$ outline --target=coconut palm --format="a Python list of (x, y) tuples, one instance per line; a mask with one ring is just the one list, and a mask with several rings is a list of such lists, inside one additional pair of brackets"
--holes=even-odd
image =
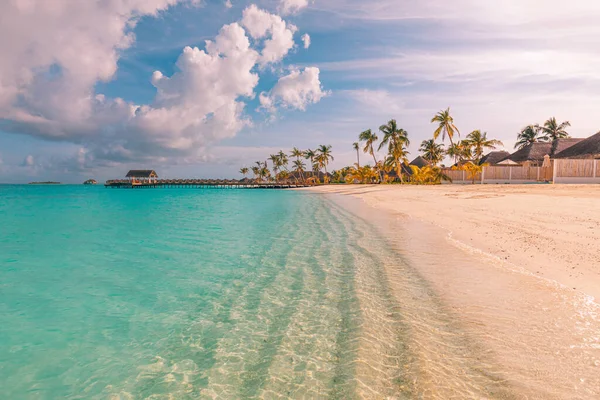
[[(363, 152), (367, 153), (373, 156), (374, 161), (376, 166), (378, 162), (375, 155), (373, 144), (377, 142), (378, 136), (369, 129), (359, 134), (359, 139), (361, 142), (365, 142), (365, 147), (363, 148)], [(384, 181), (380, 171), (379, 173), (381, 181)]]
[(454, 144), (453, 139), (455, 135), (460, 137), (460, 133), (458, 129), (454, 124), (453, 118), (450, 114), (450, 108), (439, 112), (432, 118), (431, 123), (438, 123), (438, 128), (434, 131), (433, 138), (437, 140), (437, 138), (442, 134), (442, 141), (445, 141), (446, 135), (449, 139), (452, 146)]
[(280, 154), (271, 154), (268, 159), (272, 162), (273, 167), (272, 167), (275, 177), (279, 176), (278, 175), (279, 170), (280, 170), (282, 165), (281, 162), (279, 155)]
[(571, 126), (569, 121), (565, 121), (559, 124), (557, 122), (556, 118), (552, 117), (546, 121), (542, 127), (540, 127), (542, 135), (542, 140), (549, 142), (552, 142), (558, 139), (563, 138), (568, 138), (569, 136), (568, 131), (567, 133), (566, 128)]
[(249, 172), (249, 168), (245, 167), (244, 167), (242, 168), (241, 168), (239, 172), (244, 176), (245, 179), (246, 177), (247, 176)]
[(253, 166), (251, 169), (254, 175), (254, 179), (257, 180), (258, 180), (260, 173), (260, 168), (257, 166)]
[(435, 143), (435, 139), (428, 139), (430, 140), (425, 140), (421, 143), (420, 150), (423, 154), (423, 157), (431, 163), (431, 164), (436, 165), (440, 163), (443, 159), (445, 154), (445, 149), (444, 151), (443, 145)]
[(521, 131), (518, 135), (516, 145), (515, 143), (515, 148), (519, 150), (529, 145), (540, 141), (540, 137), (541, 129), (538, 125), (529, 125), (524, 128)]
[(293, 161), (293, 169), (292, 171), (296, 174), (300, 175), (301, 178), (303, 182), (305, 182), (304, 175), (305, 167), (306, 167), (304, 163), (301, 159), (298, 159)]
[[(292, 157), (296, 157), (296, 159), (294, 162), (295, 166), (296, 165), (296, 161), (300, 161), (301, 157), (304, 157), (304, 152), (301, 150), (295, 147), (294, 147), (291, 152), (290, 154)], [(299, 174), (302, 181), (304, 182), (305, 181), (304, 174), (303, 176), (305, 166), (302, 163), (302, 170)]]
[(402, 168), (403, 165), (408, 163), (407, 155), (409, 154), (406, 148), (406, 144), (408, 140), (394, 140), (390, 141), (388, 151), (389, 151), (388, 156), (385, 161), (386, 165), (395, 169), (398, 176), (402, 184), (404, 182)]
[(453, 159), (455, 164), (459, 162), (459, 161), (462, 157), (464, 153), (464, 152), (460, 143), (454, 143), (450, 145), (446, 151), (446, 154)]
[(392, 119), (387, 124), (380, 126), (379, 130), (384, 134), (383, 138), (379, 146), (378, 150), (381, 150), (384, 146), (388, 145), (388, 153), (391, 153), (392, 149), (397, 147), (397, 142), (403, 142), (406, 146), (410, 146), (410, 142), (408, 138), (408, 134), (403, 128), (398, 128), (396, 120)]
[(286, 153), (283, 152), (283, 150), (280, 150), (278, 154), (276, 155), (278, 155), (280, 167), (288, 171), (288, 169), (287, 167), (289, 163), (289, 159)]
[(357, 154), (357, 164), (360, 169), (360, 159), (359, 154), (360, 144), (358, 142), (354, 142), (353, 145), (353, 147)]
[(493, 139), (488, 139), (486, 131), (483, 133), (479, 130), (475, 130), (467, 135), (465, 142), (467, 143), (472, 150), (474, 156), (476, 161), (480, 161), (486, 148), (494, 149), (498, 146), (503, 146), (503, 143), (501, 141)]
[(317, 148), (316, 154), (316, 160), (320, 168), (324, 168), (325, 172), (325, 177), (324, 179), (326, 184), (328, 180), (327, 166), (329, 162), (335, 160), (331, 153), (332, 147), (331, 145), (322, 145)]
[(315, 169), (315, 164), (314, 160), (316, 155), (315, 151), (310, 149), (308, 149), (304, 151), (304, 158), (308, 160), (310, 160), (310, 164), (312, 168), (313, 173), (314, 175)]

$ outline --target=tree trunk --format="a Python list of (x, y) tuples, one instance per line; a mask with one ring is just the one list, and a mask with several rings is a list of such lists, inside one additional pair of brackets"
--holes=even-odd
[(404, 183), (402, 173), (402, 166), (401, 164), (397, 164), (398, 166), (397, 172), (398, 174), (399, 179), (400, 177), (401, 184), (403, 184)]
[(360, 168), (360, 162), (359, 151), (357, 148), (357, 163), (359, 170)]
[(375, 165), (374, 167), (378, 170), (380, 179), (380, 183), (383, 183), (383, 176), (381, 171), (378, 166), (378, 165), (373, 148), (372, 143), (371, 145), (371, 154), (372, 154), (374, 159)]

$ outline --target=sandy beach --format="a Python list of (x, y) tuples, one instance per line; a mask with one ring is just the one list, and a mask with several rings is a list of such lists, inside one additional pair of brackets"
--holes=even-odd
[(318, 192), (346, 194), (363, 200), (365, 204), (380, 210), (402, 215), (436, 225), (460, 242), (524, 268), (530, 272), (600, 299), (600, 186), (521, 185), (515, 186), (502, 185), (474, 186), (447, 185), (433, 186), (353, 185), (349, 186), (324, 186), (310, 189)]
[[(509, 395), (503, 394), (493, 398), (598, 398), (600, 394), (600, 308), (597, 302), (600, 296), (600, 187), (539, 185), (505, 186), (458, 186), (332, 185), (308, 189), (343, 203), (345, 199), (359, 205), (357, 215), (378, 224), (406, 261), (428, 282), (442, 301), (448, 317), (459, 325), (458, 331), (473, 344), (469, 357), (488, 363), (491, 374), (512, 387)], [(440, 348), (426, 343), (444, 343), (441, 336), (439, 341), (430, 340), (412, 344), (426, 361), (421, 372), (423, 387), (429, 387), (428, 398), (444, 398), (455, 393), (451, 391), (440, 392), (438, 380), (445, 370), (456, 371), (460, 369), (460, 350), (440, 359)], [(403, 278), (393, 260), (387, 266), (391, 287), (395, 286), (398, 303), (403, 303)], [(439, 328), (426, 327), (420, 334), (429, 336)], [(472, 398), (479, 398), (474, 390)]]

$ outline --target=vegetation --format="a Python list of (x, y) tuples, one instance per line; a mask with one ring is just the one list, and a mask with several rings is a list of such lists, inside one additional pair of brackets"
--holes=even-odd
[(521, 149), (531, 144), (538, 142), (552, 142), (558, 139), (571, 137), (566, 130), (566, 128), (571, 126), (569, 121), (565, 121), (559, 124), (555, 117), (551, 117), (541, 126), (538, 124), (529, 125), (522, 129), (517, 137), (517, 141), (515, 145), (515, 149)]
[(476, 162), (479, 163), (483, 157), (485, 149), (495, 149), (499, 146), (503, 146), (503, 143), (501, 141), (493, 139), (488, 139), (486, 131), (483, 133), (479, 130), (475, 130), (468, 135), (465, 141), (465, 146), (470, 148)]
[(460, 133), (458, 129), (454, 124), (454, 120), (450, 113), (450, 108), (439, 112), (432, 118), (431, 123), (438, 123), (438, 128), (434, 131), (433, 138), (435, 140), (437, 140), (441, 133), (442, 136), (442, 141), (445, 141), (446, 135), (449, 139), (452, 146), (454, 144), (453, 139), (455, 135), (460, 137)]
[[(502, 142), (488, 137), (486, 132), (475, 130), (468, 134), (463, 140), (459, 140), (460, 133), (448, 108), (437, 113), (431, 121), (438, 124), (432, 138), (421, 142), (419, 150), (427, 164), (408, 165), (408, 147), (410, 143), (408, 132), (397, 124), (397, 120), (392, 119), (379, 127), (380, 136), (371, 129), (364, 130), (358, 136), (358, 141), (352, 143), (352, 148), (356, 153), (356, 164), (329, 172), (329, 165), (334, 159), (332, 145), (321, 145), (313, 149), (302, 150), (295, 147), (287, 153), (282, 150), (269, 156), (266, 162), (257, 161), (252, 168), (240, 168), (240, 173), (245, 177), (251, 172), (257, 182), (293, 182), (302, 184), (355, 183), (365, 184), (388, 183), (436, 184), (451, 180), (444, 172), (442, 163), (445, 157), (450, 157), (454, 162), (454, 169), (464, 170), (473, 183), (483, 168), (481, 161), (486, 151), (502, 146)], [(543, 127), (532, 125), (524, 129), (519, 135), (519, 146), (549, 137), (564, 137), (568, 123), (557, 124), (555, 119), (550, 119)], [(365, 164), (361, 165), (360, 155), (361, 151), (372, 156), (373, 165)], [(441, 136), (442, 142), (448, 137), (450, 143), (446, 149), (443, 144), (436, 141)], [(378, 153), (382, 155), (382, 159), (378, 160)]]
[(540, 134), (541, 128), (537, 125), (529, 125), (524, 128), (520, 132), (517, 137), (517, 141), (514, 148), (519, 150), (529, 145), (540, 141)]

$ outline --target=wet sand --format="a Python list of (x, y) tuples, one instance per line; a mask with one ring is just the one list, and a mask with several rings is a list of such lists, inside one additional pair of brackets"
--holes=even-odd
[(347, 208), (359, 218), (369, 220), (380, 229), (397, 251), (399, 259), (388, 259), (385, 264), (390, 286), (400, 305), (423, 295), (406, 291), (407, 269), (399, 267), (400, 259), (429, 284), (433, 294), (440, 302), (432, 318), (431, 307), (413, 308), (405, 317), (412, 340), (408, 342), (412, 354), (419, 354), (418, 360), (407, 365), (420, 382), (414, 382), (415, 392), (424, 398), (488, 398), (591, 399), (600, 398), (600, 308), (593, 298), (600, 295), (600, 186), (448, 186), (426, 187), (404, 186), (357, 186), (313, 187), (312, 192), (321, 193)]

